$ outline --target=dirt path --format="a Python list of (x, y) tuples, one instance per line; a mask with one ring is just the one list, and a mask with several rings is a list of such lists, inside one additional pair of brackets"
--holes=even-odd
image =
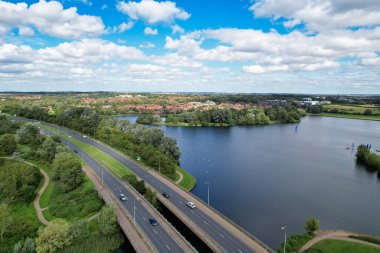
[(179, 176), (179, 178), (175, 183), (175, 184), (179, 184), (183, 179), (184, 177), (182, 173), (181, 173), (176, 170), (176, 172)]
[(380, 245), (375, 244), (355, 239), (347, 237), (353, 235), (359, 235), (358, 233), (354, 233), (346, 231), (338, 230), (330, 231), (332, 230), (325, 230), (327, 231), (322, 231), (318, 232), (317, 236), (308, 242), (301, 248), (299, 252), (303, 252), (310, 247), (318, 242), (319, 242), (326, 239), (331, 239), (348, 241), (361, 243), (364, 244), (377, 247), (380, 247)]
[[(41, 173), (44, 177), (44, 183), (40, 190), (38, 192), (36, 197), (34, 201), (34, 207), (36, 211), (38, 219), (39, 219), (41, 223), (45, 225), (49, 225), (50, 222), (46, 220), (43, 214), (43, 210), (41, 208), (39, 204), (40, 203), (40, 199), (42, 195), (46, 189), (49, 183), (49, 179), (50, 181), (48, 174), (40, 168), (39, 169)], [(44, 210), (46, 209), (45, 207)], [(34, 164), (33, 166), (35, 166)]]

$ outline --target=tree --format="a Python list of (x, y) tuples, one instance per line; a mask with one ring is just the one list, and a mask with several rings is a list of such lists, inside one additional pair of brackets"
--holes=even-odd
[(70, 227), (70, 233), (74, 240), (78, 241), (88, 237), (90, 233), (89, 230), (88, 225), (88, 221), (85, 219), (72, 223)]
[(15, 245), (13, 253), (35, 253), (36, 251), (34, 240), (30, 238), (27, 238), (23, 244), (22, 241), (20, 241)]
[(55, 157), (53, 161), (53, 180), (57, 180), (60, 181), (63, 191), (66, 192), (70, 191), (76, 188), (82, 184), (84, 180), (84, 173), (81, 167), (81, 163), (76, 156), (70, 153), (62, 152), (64, 153), (58, 153)]
[(144, 195), (146, 192), (145, 181), (143, 180), (141, 180), (137, 182), (136, 185), (135, 189), (141, 194)]
[(13, 221), (11, 213), (8, 205), (6, 204), (0, 204), (0, 241), (3, 241), (3, 237), (5, 233), (9, 230), (11, 226)]
[(62, 249), (71, 245), (73, 239), (70, 233), (70, 227), (69, 223), (62, 219), (54, 219), (48, 226), (44, 228), (40, 228), (38, 232), (38, 238), (36, 239), (37, 253), (52, 253), (56, 252), (60, 249)]
[(314, 218), (312, 218), (308, 219), (305, 223), (305, 229), (307, 233), (308, 234), (312, 236), (314, 236), (315, 235), (317, 230), (318, 230), (320, 225), (320, 221)]
[(17, 131), (17, 136), (19, 143), (24, 144), (28, 144), (34, 141), (40, 137), (40, 132), (38, 128), (34, 125), (30, 123), (28, 123), (23, 126)]
[(48, 137), (47, 137), (43, 143), (42, 145), (41, 154), (41, 158), (45, 161), (49, 163), (51, 163), (55, 157), (55, 156), (57, 152), (57, 142), (52, 139), (54, 138)]
[(369, 116), (373, 114), (373, 111), (370, 109), (366, 109), (363, 114)]
[(114, 211), (113, 207), (109, 205), (107, 205), (103, 207), (99, 216), (98, 219), (100, 233), (104, 235), (109, 235), (114, 234), (118, 232), (118, 227), (117, 218)]
[(14, 153), (16, 151), (17, 147), (17, 143), (15, 138), (14, 135), (8, 134), (6, 134), (0, 137), (0, 152), (6, 155), (10, 155)]

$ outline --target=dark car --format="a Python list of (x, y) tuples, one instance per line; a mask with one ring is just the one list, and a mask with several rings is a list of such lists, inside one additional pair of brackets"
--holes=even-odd
[(152, 218), (150, 218), (149, 221), (152, 226), (157, 226), (158, 223), (157, 223), (156, 219)]
[(78, 150), (76, 149), (73, 150), (75, 151), (73, 152), (78, 153)]
[(165, 192), (162, 193), (162, 194), (165, 198), (169, 198), (171, 196)]

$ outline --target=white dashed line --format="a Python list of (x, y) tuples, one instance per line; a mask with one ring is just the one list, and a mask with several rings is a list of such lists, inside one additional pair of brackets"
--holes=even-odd
[(223, 238), (225, 237), (221, 234), (218, 235), (222, 238)]
[(153, 230), (155, 234), (157, 234), (159, 233), (154, 229)]
[(167, 245), (166, 244), (166, 248), (170, 251), (170, 247)]
[(143, 220), (146, 221), (146, 218), (142, 216)]
[(181, 201), (177, 201), (181, 204), (183, 204), (183, 202)]
[(190, 213), (194, 213), (194, 211), (193, 210), (189, 210), (192, 212)]
[(203, 221), (203, 223), (207, 225), (209, 223), (207, 221)]
[(243, 253), (243, 251), (239, 249), (238, 250), (239, 253)]

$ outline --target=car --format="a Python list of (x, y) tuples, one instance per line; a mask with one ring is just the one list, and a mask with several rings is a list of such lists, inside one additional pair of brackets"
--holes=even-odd
[(194, 209), (196, 207), (194, 203), (189, 201), (188, 203), (187, 201), (187, 206), (188, 206), (192, 209)]
[(84, 135), (82, 136), (85, 138), (88, 136)]
[(126, 201), (127, 200), (126, 196), (122, 193), (120, 195), (119, 193), (119, 197), (122, 201)]
[(75, 151), (73, 152), (78, 153), (78, 150), (76, 149), (73, 150)]
[(162, 193), (162, 194), (165, 198), (169, 198), (171, 196), (165, 192)]
[(150, 218), (149, 221), (152, 226), (157, 226), (158, 224), (156, 219), (152, 218)]

